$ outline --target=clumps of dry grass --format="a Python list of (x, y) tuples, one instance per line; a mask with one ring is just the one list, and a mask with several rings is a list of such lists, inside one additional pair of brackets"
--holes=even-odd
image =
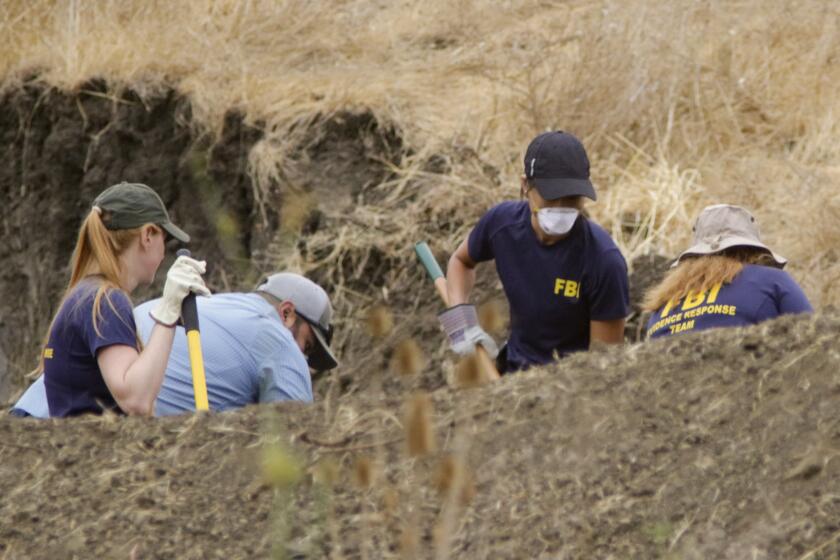
[[(673, 255), (686, 237), (690, 218), (709, 202), (733, 202), (749, 206), (760, 220), (773, 216), (780, 230), (778, 250), (792, 258), (794, 272), (816, 269), (807, 287), (826, 303), (837, 302), (835, 258), (828, 252), (840, 239), (840, 227), (826, 221), (820, 228), (807, 220), (836, 189), (826, 178), (839, 164), (840, 99), (833, 93), (840, 71), (832, 56), (840, 49), (840, 9), (835, 3), (807, 0), (793, 10), (785, 2), (750, 0), (731, 5), (680, 0), (655, 9), (645, 0), (560, 4), (529, 0), (502, 4), (489, 0), (460, 3), (431, 0), (420, 8), (397, 2), (383, 6), (368, 0), (326, 0), (304, 8), (293, 2), (66, 2), (17, 0), (0, 5), (0, 75), (9, 89), (36, 67), (45, 83), (70, 90), (94, 77), (104, 77), (116, 92), (128, 85), (147, 97), (173, 86), (192, 103), (193, 127), (218, 132), (226, 112), (235, 107), (266, 132), (248, 160), (258, 192), (278, 183), (292, 190), (295, 165), (306, 172), (307, 157), (289, 157), (307, 149), (312, 130), (322, 128), (342, 111), (369, 112), (379, 124), (396, 129), (405, 145), (399, 158), (369, 158), (389, 171), (386, 178), (371, 187), (352, 213), (328, 207), (327, 230), (298, 245), (286, 243), (277, 261), (305, 272), (317, 269), (337, 289), (337, 307), (345, 312), (364, 303), (350, 280), (368, 281), (359, 265), (371, 257), (371, 248), (394, 259), (387, 286), (408, 286), (420, 279), (405, 266), (413, 257), (396, 255), (420, 235), (452, 251), (484, 208), (515, 193), (524, 146), (536, 132), (560, 127), (584, 138), (600, 198), (591, 208), (594, 219), (605, 224), (628, 256), (654, 251)], [(291, 206), (287, 219), (294, 224), (306, 213)], [(782, 227), (805, 224), (801, 231)]]
[(433, 405), (429, 394), (420, 392), (414, 395), (407, 403), (405, 419), (406, 446), (409, 456), (418, 457), (432, 453), (436, 448), (436, 440), (433, 422)]
[(661, 154), (657, 157), (650, 155), (621, 138), (611, 143), (617, 152), (627, 154), (629, 158), (618, 165), (610, 161), (602, 171), (611, 176), (610, 187), (593, 208), (599, 222), (623, 250), (624, 257), (629, 262), (643, 255), (660, 252), (670, 255), (676, 255), (691, 239), (691, 229), (705, 191), (700, 182), (700, 173), (694, 166), (684, 169), (664, 159)]

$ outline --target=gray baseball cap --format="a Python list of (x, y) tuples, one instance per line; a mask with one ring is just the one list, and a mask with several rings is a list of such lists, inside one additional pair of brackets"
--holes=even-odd
[(719, 204), (705, 207), (699, 215), (693, 229), (694, 233), (694, 242), (692, 246), (681, 254), (673, 264), (675, 267), (685, 256), (692, 256), (716, 254), (732, 247), (751, 247), (762, 249), (772, 256), (781, 269), (787, 263), (787, 259), (775, 253), (761, 241), (758, 225), (751, 213), (744, 208), (738, 206), (725, 204)]
[(157, 193), (148, 186), (143, 184), (122, 182), (107, 189), (97, 196), (93, 205), (109, 213), (105, 225), (108, 230), (120, 230), (137, 228), (149, 223), (158, 225), (179, 241), (186, 243), (190, 242), (190, 236), (171, 222), (170, 218), (163, 202)]
[(332, 369), (338, 366), (338, 362), (329, 346), (333, 333), (331, 322), (333, 310), (328, 296), (324, 289), (310, 280), (299, 274), (285, 272), (271, 275), (256, 288), (257, 291), (266, 293), (280, 301), (289, 301), (294, 304), (296, 313), (310, 325), (318, 343), (308, 359), (309, 366), (319, 371)]

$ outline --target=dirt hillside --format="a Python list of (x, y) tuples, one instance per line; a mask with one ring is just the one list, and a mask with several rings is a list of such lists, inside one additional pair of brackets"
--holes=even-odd
[[(123, 180), (153, 185), (171, 211), (173, 219), (193, 234), (192, 250), (215, 264), (208, 277), (220, 289), (258, 274), (260, 257), (277, 226), (277, 210), (270, 213), (271, 220), (261, 221), (254, 203), (252, 182), (247, 173), (247, 155), (262, 133), (242, 123), (242, 116), (230, 111), (218, 139), (201, 135), (190, 127), (191, 104), (172, 90), (142, 99), (131, 89), (112, 96), (102, 79), (83, 84), (78, 92), (59, 92), (34, 79), (20, 87), (0, 94), (0, 150), (6, 163), (0, 170), (0, 213), (3, 241), (0, 250), (0, 346), (9, 358), (7, 368), (0, 364), (0, 403), (17, 393), (24, 373), (32, 369), (42, 339), (69, 276), (69, 260), (80, 224), (96, 195), (106, 186)], [(134, 295), (138, 303), (161, 292), (163, 274), (155, 285)], [(173, 256), (162, 265), (168, 267)]]
[[(840, 556), (840, 505), (835, 486), (840, 477), (840, 359), (836, 338), (840, 323), (832, 314), (813, 318), (788, 318), (746, 330), (708, 332), (572, 358), (555, 367), (506, 378), (496, 385), (472, 390), (441, 389), (432, 393), (435, 451), (413, 458), (406, 454), (406, 404), (414, 397), (365, 394), (342, 402), (254, 407), (232, 413), (153, 420), (97, 418), (39, 422), (0, 418), (0, 558), (262, 558), (267, 557), (330, 558), (513, 558), (826, 559)], [(289, 490), (265, 484), (260, 450), (276, 441), (287, 442), (306, 472)], [(439, 472), (446, 456), (450, 469)]]

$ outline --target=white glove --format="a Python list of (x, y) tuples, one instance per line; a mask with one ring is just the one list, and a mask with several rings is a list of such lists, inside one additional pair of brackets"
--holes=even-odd
[(462, 356), (474, 353), (476, 345), (480, 344), (487, 352), (490, 357), (494, 359), (498, 354), (498, 349), (494, 340), (479, 325), (475, 305), (461, 304), (448, 309), (438, 315), (440, 323), (450, 340), (451, 347), (454, 352)]
[(182, 303), (185, 297), (191, 292), (202, 295), (210, 296), (210, 292), (206, 286), (201, 275), (206, 272), (206, 262), (197, 260), (186, 256), (179, 256), (168, 271), (162, 297), (156, 307), (150, 311), (151, 317), (157, 322), (167, 326), (174, 326), (181, 316)]

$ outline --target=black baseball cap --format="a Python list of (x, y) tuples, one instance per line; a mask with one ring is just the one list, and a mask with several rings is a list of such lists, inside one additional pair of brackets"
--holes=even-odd
[(190, 240), (190, 236), (171, 222), (168, 213), (162, 200), (154, 190), (143, 184), (122, 182), (103, 191), (94, 201), (93, 206), (109, 213), (103, 221), (107, 229), (112, 230), (132, 229), (151, 223), (159, 226), (179, 241), (187, 244)]
[(590, 164), (585, 150), (581, 142), (572, 134), (560, 130), (541, 134), (532, 140), (527, 149), (524, 160), (525, 177), (535, 186), (542, 197), (547, 200), (554, 200), (562, 197), (584, 196), (596, 201), (596, 194), (590, 179)]

